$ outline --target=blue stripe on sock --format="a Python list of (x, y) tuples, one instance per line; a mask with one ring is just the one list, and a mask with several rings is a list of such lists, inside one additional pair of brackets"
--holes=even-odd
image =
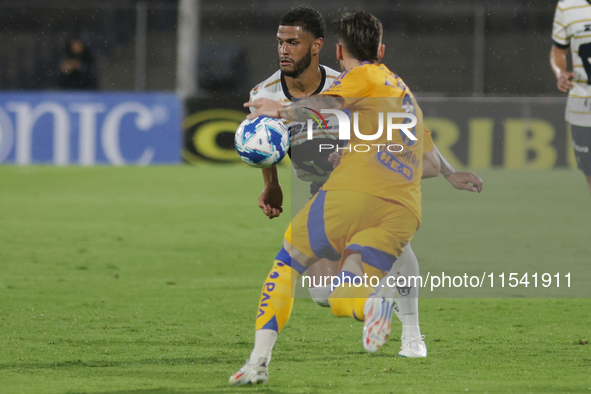
[(282, 247), (280, 251), (278, 253), (275, 259), (281, 262), (297, 271), (300, 275), (304, 273), (305, 272), (307, 268), (302, 265), (299, 263), (294, 259), (293, 260), (287, 251), (286, 251), (284, 247)]
[(332, 261), (336, 261), (340, 260), (340, 254), (333, 248), (328, 239), (326, 234), (324, 218), (324, 210), (326, 191), (320, 190), (317, 194), (315, 199), (310, 208), (307, 225), (310, 247), (317, 258), (326, 258)]
[(356, 251), (360, 251), (362, 256), (362, 261), (367, 264), (383, 271), (390, 271), (394, 262), (396, 261), (396, 257), (387, 253), (371, 247), (367, 246), (363, 246), (356, 244), (352, 244), (347, 247), (346, 250)]
[(277, 332), (278, 332), (278, 326), (275, 314), (262, 328), (262, 329), (266, 329), (273, 330)]

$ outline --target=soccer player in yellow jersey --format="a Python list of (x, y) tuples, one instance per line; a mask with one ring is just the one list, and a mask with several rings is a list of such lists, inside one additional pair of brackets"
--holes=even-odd
[[(338, 166), (321, 189), (294, 218), (285, 235), (282, 249), (278, 254), (262, 289), (256, 321), (255, 347), (248, 362), (229, 379), (232, 385), (267, 382), (271, 353), (278, 334), (287, 322), (292, 309), (294, 285), (300, 274), (321, 258), (340, 259), (340, 284), (331, 293), (329, 301), (332, 312), (337, 316), (346, 316), (364, 321), (363, 347), (370, 352), (379, 350), (390, 334), (394, 299), (391, 288), (383, 287), (371, 298), (375, 285), (367, 282), (367, 277), (383, 277), (390, 269), (406, 243), (410, 241), (421, 221), (421, 202), (420, 181), (422, 173), (423, 135), (422, 113), (410, 91), (403, 81), (378, 62), (384, 55), (384, 47), (381, 43), (383, 25), (372, 15), (363, 10), (343, 15), (337, 24), (338, 39), (337, 57), (344, 72), (333, 85), (319, 96), (300, 100), (288, 107), (266, 98), (244, 104), (258, 109), (249, 118), (263, 115), (292, 120), (304, 120), (309, 112), (325, 109), (349, 110), (353, 125), (349, 131), (349, 143)], [(357, 150), (357, 145), (371, 148)]]

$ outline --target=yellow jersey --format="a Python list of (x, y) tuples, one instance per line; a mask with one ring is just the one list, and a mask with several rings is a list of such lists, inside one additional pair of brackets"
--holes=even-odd
[[(410, 90), (401, 79), (382, 64), (363, 62), (360, 65), (344, 72), (338, 77), (330, 88), (320, 94), (344, 98), (345, 112), (349, 112), (351, 129), (349, 142), (345, 149), (340, 149), (343, 154), (340, 165), (335, 169), (322, 189), (327, 191), (336, 190), (357, 191), (397, 202), (411, 211), (421, 223), (421, 193), (420, 182), (423, 170), (422, 163), (425, 139), (430, 140), (428, 134), (424, 132), (422, 112)], [(412, 139), (399, 128), (394, 128), (388, 133), (388, 113), (406, 113), (416, 116), (416, 126), (407, 129), (417, 140)], [(392, 124), (412, 124), (410, 117), (398, 117), (389, 119)], [(375, 136), (370, 141), (369, 136)], [(380, 128), (383, 132), (379, 135)]]

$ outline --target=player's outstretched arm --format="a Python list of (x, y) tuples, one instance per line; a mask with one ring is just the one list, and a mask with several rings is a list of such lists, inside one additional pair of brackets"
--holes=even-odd
[(253, 119), (260, 116), (266, 116), (274, 118), (282, 118), (288, 120), (305, 121), (310, 117), (309, 110), (312, 109), (318, 111), (325, 109), (343, 109), (343, 100), (339, 98), (331, 96), (315, 96), (302, 99), (290, 105), (285, 105), (281, 102), (263, 98), (244, 103), (244, 107), (256, 108), (256, 110), (247, 116), (247, 119)]
[(259, 206), (265, 215), (266, 215), (271, 219), (275, 217), (279, 217), (283, 211), (282, 207), (283, 197), (282, 190), (278, 180), (278, 176), (276, 166), (270, 167), (262, 170), (265, 187), (259, 198)]
[(423, 154), (423, 172), (422, 179), (425, 179), (439, 176), (441, 170), (440, 165), (440, 161), (438, 156), (434, 149), (430, 151)]
[(471, 172), (453, 172), (444, 177), (451, 183), (453, 187), (459, 190), (466, 190), (472, 192), (476, 192), (480, 193), (482, 191), (483, 183), (482, 179), (475, 174)]
[(244, 107), (250, 108), (251, 112), (246, 118), (250, 120), (260, 116), (266, 116), (274, 118), (280, 118), (279, 112), (285, 105), (281, 101), (277, 101), (265, 98), (261, 98), (253, 101), (250, 101), (243, 104)]
[(436, 147), (433, 151), (438, 155), (440, 163), (441, 174), (451, 183), (453, 187), (459, 190), (466, 190), (472, 192), (476, 192), (481, 193), (483, 185), (483, 180), (475, 174), (471, 172), (457, 172), (443, 156)]

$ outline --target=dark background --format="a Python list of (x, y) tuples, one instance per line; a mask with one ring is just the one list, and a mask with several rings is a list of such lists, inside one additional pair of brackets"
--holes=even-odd
[[(555, 89), (555, 80), (548, 63), (552, 22), (556, 1), (549, 2), (516, 0), (465, 1), (411, 0), (383, 1), (329, 0), (312, 4), (330, 21), (344, 11), (363, 8), (375, 14), (383, 22), (385, 30), (384, 42), (387, 48), (385, 62), (391, 70), (399, 74), (416, 93), (430, 95), (464, 96), (481, 95), (506, 96), (563, 95)], [(136, 20), (138, 3), (147, 5), (147, 48), (145, 61), (146, 84), (140, 89), (170, 91), (175, 90), (177, 1), (97, 0), (2, 0), (0, 6), (0, 90), (54, 89), (57, 85), (56, 77), (66, 38), (73, 35), (81, 36), (91, 47), (98, 64), (99, 86), (101, 90), (134, 90), (136, 66)], [(202, 0), (201, 5), (200, 46), (200, 81), (202, 97), (210, 97), (221, 91), (246, 98), (248, 90), (278, 68), (275, 36), (279, 17), (293, 6), (308, 3), (285, 1)], [(321, 61), (328, 66), (339, 68), (334, 59), (334, 36), (328, 33)]]

